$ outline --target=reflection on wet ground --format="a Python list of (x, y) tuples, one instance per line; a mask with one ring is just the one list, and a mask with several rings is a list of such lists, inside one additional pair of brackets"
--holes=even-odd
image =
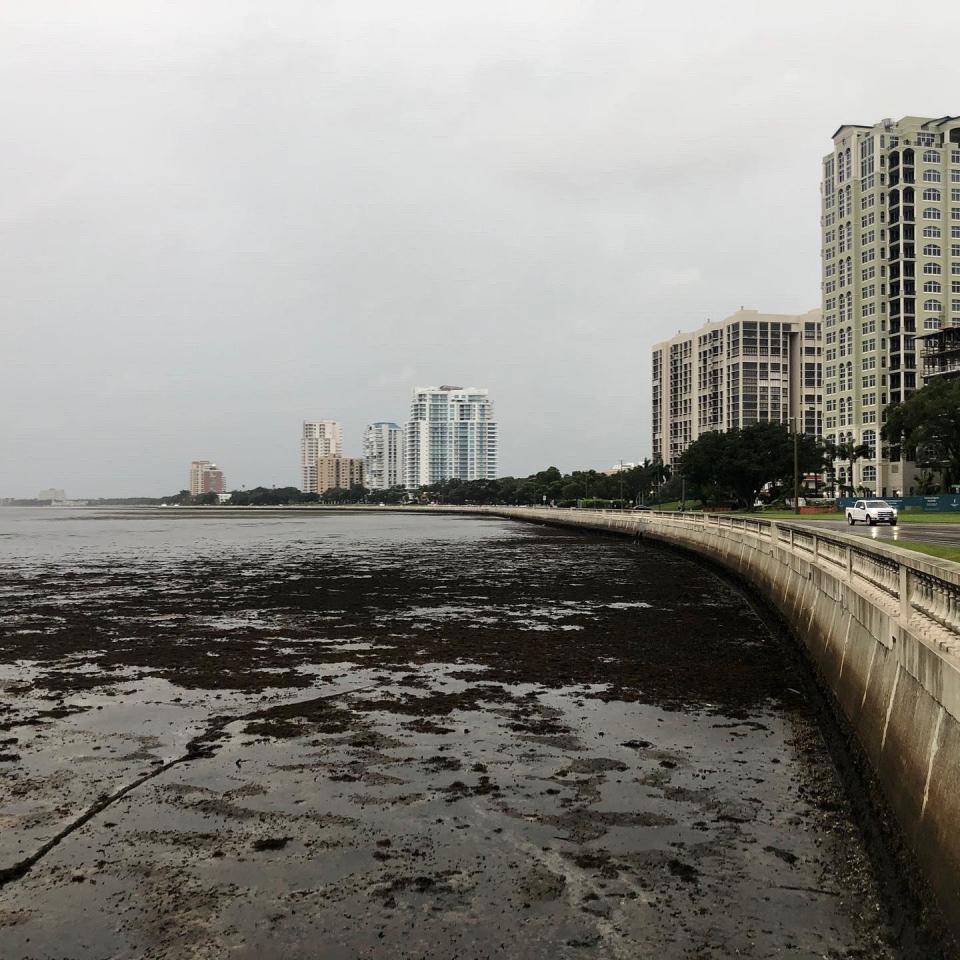
[[(41, 511), (4, 528), (0, 559), (0, 866), (1, 956), (5, 957), (441, 957), (888, 958), (913, 956), (901, 946), (914, 932), (895, 929), (807, 699), (780, 643), (737, 591), (686, 559), (650, 548), (487, 520), (396, 515), (195, 519), (191, 516), (78, 514), (52, 525)], [(27, 869), (12, 871), (61, 833), (63, 838)]]

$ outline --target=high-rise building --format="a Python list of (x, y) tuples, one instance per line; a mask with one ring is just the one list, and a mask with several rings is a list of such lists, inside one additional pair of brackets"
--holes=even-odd
[(214, 493), (221, 494), (225, 492), (226, 486), (224, 473), (213, 462), (206, 460), (195, 460), (191, 462), (189, 474), (189, 487), (191, 495), (195, 496), (208, 493)]
[(303, 421), (301, 440), (301, 491), (316, 493), (321, 492), (318, 488), (317, 462), (320, 457), (341, 456), (343, 443), (342, 428), (337, 421), (329, 420)]
[(411, 489), (455, 478), (464, 480), (491, 479), (496, 478), (498, 465), (498, 437), (493, 405), (486, 388), (444, 385), (437, 387), (418, 387), (414, 390), (409, 420), (404, 427), (404, 470), (406, 486)]
[(821, 323), (818, 309), (801, 315), (767, 314), (742, 309), (730, 317), (654, 345), (652, 352), (652, 454), (664, 464), (674, 464), (689, 445), (705, 432), (744, 427), (760, 421), (782, 422), (811, 435), (821, 434)]
[(397, 423), (387, 422), (376, 422), (367, 426), (363, 442), (363, 452), (365, 483), (367, 487), (373, 490), (389, 489), (404, 483), (403, 466), (403, 432)]
[(337, 488), (347, 490), (354, 486), (364, 485), (364, 463), (362, 458), (331, 456), (321, 456), (316, 461), (317, 483), (318, 489), (314, 492), (322, 494), (331, 489)]
[(900, 462), (885, 459), (880, 435), (885, 404), (902, 401), (921, 385), (915, 337), (960, 323), (960, 117), (929, 118), (909, 116), (896, 121), (888, 119), (873, 125), (844, 124), (833, 134), (833, 150), (823, 158), (821, 192), (822, 266), (822, 300), (824, 332), (824, 437), (837, 443), (866, 444), (872, 455), (855, 463), (853, 478), (846, 475), (850, 467), (838, 460), (837, 471), (842, 483), (883, 495), (895, 489), (908, 494), (913, 484), (913, 464), (906, 464), (907, 476), (902, 476)]

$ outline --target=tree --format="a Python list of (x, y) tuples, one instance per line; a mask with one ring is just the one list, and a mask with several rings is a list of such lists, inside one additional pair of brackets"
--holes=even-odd
[(944, 469), (946, 485), (960, 482), (960, 379), (946, 380), (939, 377), (907, 398), (903, 403), (888, 405), (881, 435), (890, 443), (899, 443), (901, 435), (905, 436), (908, 455), (914, 460), (918, 460), (918, 447), (924, 454), (928, 464), (935, 463)]
[(838, 443), (828, 441), (826, 447), (829, 461), (843, 461), (849, 464), (848, 482), (846, 486), (849, 490), (851, 496), (855, 495), (855, 489), (853, 481), (855, 462), (862, 458), (870, 457), (873, 452), (869, 445), (862, 443), (858, 444), (852, 441), (845, 440)]
[(752, 508), (761, 490), (769, 484), (777, 487), (792, 486), (795, 446), (800, 473), (819, 472), (824, 463), (825, 449), (815, 437), (803, 434), (795, 437), (783, 423), (759, 422), (743, 428), (737, 428), (724, 432), (714, 431), (704, 434), (690, 445), (681, 458), (675, 475), (680, 474), (703, 501), (716, 504), (728, 499), (743, 507)]

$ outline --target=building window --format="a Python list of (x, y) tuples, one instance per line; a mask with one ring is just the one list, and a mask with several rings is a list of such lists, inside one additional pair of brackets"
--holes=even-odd
[(939, 245), (935, 244), (926, 244), (923, 248), (923, 255), (934, 257), (939, 257), (942, 251)]
[(938, 312), (942, 309), (942, 305), (940, 301), (935, 299), (927, 299), (923, 305), (923, 309), (930, 312)]
[(928, 207), (923, 209), (923, 219), (928, 220), (941, 220), (941, 213), (939, 209), (934, 207)]
[(922, 156), (922, 160), (927, 163), (940, 163), (940, 155), (938, 151), (934, 150), (925, 150)]
[(941, 238), (941, 230), (938, 226), (928, 225), (923, 228), (923, 238)]
[(923, 180), (926, 182), (941, 182), (941, 175), (939, 171), (935, 169), (926, 169), (923, 174)]
[(939, 190), (935, 188), (927, 188), (923, 191), (922, 198), (923, 200), (929, 202), (940, 202), (942, 198)]
[(923, 284), (923, 291), (927, 293), (940, 293), (942, 289), (939, 281), (929, 280)]
[(924, 263), (923, 272), (928, 275), (936, 275), (941, 274), (942, 270), (939, 263), (929, 261)]

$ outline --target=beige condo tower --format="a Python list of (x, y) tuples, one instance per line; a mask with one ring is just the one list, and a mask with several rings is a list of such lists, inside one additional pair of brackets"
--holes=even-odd
[(884, 496), (910, 493), (916, 482), (913, 464), (905, 463), (905, 477), (899, 460), (889, 460), (880, 439), (885, 405), (902, 401), (924, 384), (916, 337), (960, 324), (960, 117), (929, 118), (909, 116), (896, 121), (888, 119), (873, 125), (844, 124), (833, 135), (833, 150), (823, 159), (821, 187), (822, 264), (822, 306), (824, 333), (824, 435), (827, 440), (867, 445), (872, 455), (856, 462), (852, 479), (847, 464), (837, 462), (837, 473), (842, 482)]
[(821, 334), (820, 311), (814, 310), (802, 315), (760, 313), (742, 309), (719, 323), (711, 323), (653, 346), (652, 355), (653, 455), (663, 463), (673, 465), (692, 442), (706, 432), (747, 426), (760, 421), (782, 422), (811, 435), (821, 435)]

